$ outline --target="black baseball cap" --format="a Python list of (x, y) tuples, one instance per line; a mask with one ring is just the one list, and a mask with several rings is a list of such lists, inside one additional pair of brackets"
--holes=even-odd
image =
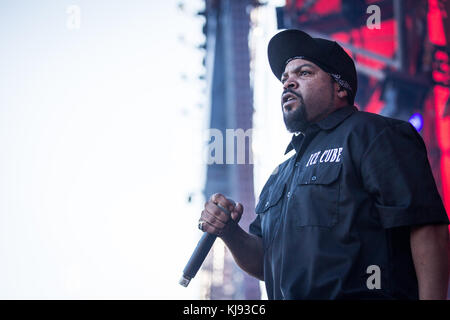
[(355, 65), (353, 60), (337, 42), (319, 38), (314, 38), (301, 30), (293, 29), (289, 29), (280, 32), (273, 36), (268, 45), (268, 57), (270, 66), (277, 79), (281, 80), (281, 77), (285, 69), (286, 64), (293, 59), (300, 58), (311, 61), (317, 65), (323, 70), (331, 75), (343, 88), (347, 90), (350, 96), (350, 99), (353, 103), (357, 88), (357, 75)]

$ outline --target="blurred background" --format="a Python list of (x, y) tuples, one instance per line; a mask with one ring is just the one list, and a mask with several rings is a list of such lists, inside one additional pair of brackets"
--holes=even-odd
[[(0, 0), (0, 7), (0, 220), (0, 299), (266, 299), (264, 285), (240, 271), (221, 240), (216, 241), (201, 270), (186, 289), (177, 284), (183, 269), (201, 235), (196, 225), (204, 203), (213, 193), (220, 192), (244, 204), (245, 210), (240, 224), (246, 229), (255, 216), (253, 209), (264, 183), (278, 164), (292, 154), (282, 155), (291, 138), (284, 126), (280, 109), (281, 84), (271, 73), (267, 59), (267, 42), (280, 29), (299, 28), (313, 35), (338, 41), (356, 61), (359, 82), (355, 105), (362, 110), (410, 121), (424, 138), (433, 172), (446, 209), (450, 213), (450, 0), (307, 0), (303, 1), (211, 0), (126, 1), (122, 0), (17, 0)], [(244, 133), (243, 139), (227, 135), (227, 129)], [(239, 161), (239, 141), (243, 143), (244, 161)]]

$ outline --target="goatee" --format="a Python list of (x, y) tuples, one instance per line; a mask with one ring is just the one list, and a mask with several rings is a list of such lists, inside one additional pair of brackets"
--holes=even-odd
[(297, 97), (299, 102), (299, 106), (294, 110), (287, 111), (283, 110), (283, 117), (285, 125), (288, 131), (292, 133), (299, 132), (305, 132), (307, 127), (311, 124), (307, 120), (306, 110), (304, 102), (302, 97), (298, 94), (288, 89), (283, 94), (286, 92), (289, 92), (293, 94)]

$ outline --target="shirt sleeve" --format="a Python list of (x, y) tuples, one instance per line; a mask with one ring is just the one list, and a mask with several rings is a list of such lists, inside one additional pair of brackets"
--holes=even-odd
[(256, 217), (253, 222), (249, 225), (249, 233), (250, 233), (262, 238), (262, 234), (261, 217), (258, 213), (260, 211), (259, 208), (263, 207), (267, 197), (270, 187), (274, 181), (277, 176), (280, 169), (281, 165), (280, 165), (275, 168), (275, 169), (270, 176), (260, 193), (258, 203), (255, 208), (256, 216)]
[(252, 234), (262, 238), (261, 220), (260, 216), (258, 214), (257, 216), (254, 220), (250, 225), (249, 228), (249, 232)]
[(383, 129), (371, 143), (362, 157), (361, 164), (361, 172), (364, 188), (373, 196), (382, 226), (386, 228), (405, 226), (430, 224), (449, 223), (446, 212), (436, 186), (428, 160), (425, 145), (421, 137), (409, 122), (402, 122)]

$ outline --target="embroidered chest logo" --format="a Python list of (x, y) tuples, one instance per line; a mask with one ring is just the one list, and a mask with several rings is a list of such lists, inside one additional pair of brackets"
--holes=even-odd
[(324, 151), (319, 151), (310, 155), (309, 159), (305, 167), (306, 167), (320, 163), (336, 162), (341, 162), (341, 156), (343, 149), (342, 147), (338, 148), (328, 149)]

